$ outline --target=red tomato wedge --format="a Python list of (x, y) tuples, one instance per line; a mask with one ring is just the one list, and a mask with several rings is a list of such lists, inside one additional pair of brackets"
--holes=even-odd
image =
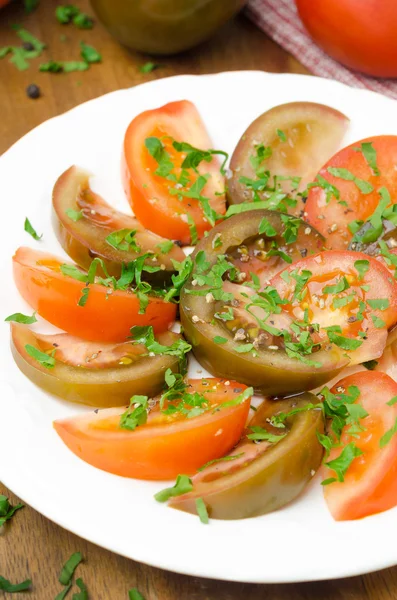
[(152, 325), (155, 333), (166, 331), (176, 318), (176, 305), (166, 302), (157, 297), (149, 296), (149, 301), (144, 314), (139, 314), (140, 306), (139, 299), (132, 290), (117, 290), (95, 283), (89, 285), (89, 293), (84, 307), (78, 304), (83, 295), (83, 288), (88, 289), (83, 282), (63, 274), (60, 268), (64, 261), (48, 253), (22, 247), (17, 250), (13, 258), (14, 279), (18, 290), (26, 302), (52, 324), (75, 336), (93, 341), (124, 342), (130, 334), (130, 328), (135, 325)]
[[(397, 404), (387, 405), (397, 394), (397, 383), (384, 373), (366, 371), (345, 378), (338, 382), (331, 391), (335, 393), (342, 393), (351, 386), (356, 386), (361, 393), (355, 403), (363, 407), (369, 415), (360, 420), (360, 425), (365, 429), (352, 437), (347, 431), (350, 426), (345, 426), (341, 436), (342, 447), (333, 448), (327, 461), (336, 459), (347, 445), (353, 441), (362, 454), (354, 458), (344, 477), (344, 482), (335, 482), (324, 486), (324, 496), (330, 511), (335, 520), (353, 520), (384, 511), (397, 505), (397, 435), (390, 434), (397, 422)], [(335, 471), (325, 466), (325, 478), (335, 477)]]
[[(120, 418), (126, 409), (108, 409), (54, 422), (54, 427), (68, 448), (85, 461), (98, 468), (121, 476), (153, 480), (173, 479), (180, 473), (193, 473), (207, 461), (224, 456), (238, 441), (242, 434), (248, 415), (250, 390), (241, 384), (213, 378), (198, 380), (189, 380), (188, 392), (192, 394), (198, 393), (204, 396), (207, 409), (198, 416), (189, 419), (179, 411), (165, 415), (160, 409), (158, 397), (149, 412), (146, 424), (140, 425), (134, 431), (120, 428)], [(164, 410), (172, 403), (165, 403)]]
[[(327, 238), (327, 248), (332, 249), (346, 249), (352, 237), (348, 224), (355, 220), (365, 220), (370, 217), (378, 205), (380, 198), (379, 189), (385, 187), (389, 191), (392, 204), (397, 197), (397, 171), (395, 167), (397, 163), (397, 136), (385, 135), (365, 139), (355, 143), (343, 149), (327, 162), (319, 172), (320, 180), (325, 185), (329, 184), (335, 187), (337, 197), (330, 191), (319, 185), (311, 188), (309, 192), (305, 208), (305, 216), (309, 223)], [(354, 176), (357, 180), (346, 180), (329, 172), (329, 169), (339, 169), (347, 170), (351, 175), (347, 174), (342, 171), (341, 175), (349, 177)], [(374, 157), (371, 167), (365, 155)]]
[(387, 269), (377, 260), (359, 252), (347, 251), (326, 251), (314, 256), (301, 260), (283, 270), (271, 280), (271, 285), (275, 287), (282, 298), (289, 301), (282, 308), (281, 313), (273, 316), (275, 326), (285, 327), (286, 317), (295, 322), (308, 321), (313, 328), (311, 340), (323, 346), (332, 343), (337, 345), (350, 356), (352, 365), (380, 357), (387, 341), (387, 330), (397, 321), (397, 287), (391, 278)]
[[(191, 102), (185, 100), (170, 103), (160, 108), (143, 112), (132, 120), (126, 132), (124, 142), (124, 164), (123, 169), (126, 194), (137, 219), (147, 228), (159, 235), (181, 241), (184, 245), (192, 242), (191, 223), (195, 226), (199, 239), (211, 226), (203, 212), (203, 206), (198, 199), (187, 197), (179, 198), (178, 192), (189, 191), (200, 175), (209, 175), (207, 182), (201, 191), (201, 195), (209, 199), (210, 206), (219, 214), (224, 214), (226, 209), (224, 190), (225, 186), (224, 179), (220, 172), (220, 163), (214, 158), (209, 162), (202, 161), (196, 172), (191, 168), (186, 170), (189, 181), (183, 185), (179, 181), (182, 171), (181, 166), (186, 154), (176, 151), (172, 144), (173, 140), (187, 143), (202, 150), (212, 149), (212, 144), (198, 111)], [(161, 141), (163, 154), (173, 163), (169, 177), (160, 175), (155, 173), (160, 164), (150, 153), (145, 144), (146, 138), (155, 138)]]

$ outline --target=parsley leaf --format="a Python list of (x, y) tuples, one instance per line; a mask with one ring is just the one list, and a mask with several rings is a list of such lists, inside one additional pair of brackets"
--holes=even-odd
[(156, 69), (160, 67), (161, 65), (152, 62), (148, 62), (143, 65), (139, 69), (141, 73), (149, 73)]
[(268, 237), (273, 237), (277, 235), (277, 231), (273, 228), (269, 221), (269, 220), (264, 217), (261, 221), (259, 225), (258, 233), (261, 235), (262, 234), (266, 235)]
[(145, 600), (145, 599), (142, 595), (137, 589), (138, 588), (133, 588), (128, 591), (129, 596), (129, 600)]
[(123, 413), (120, 418), (120, 428), (129, 430), (134, 431), (137, 427), (146, 423), (147, 419), (148, 397), (140, 395), (135, 395), (131, 397), (129, 407), (126, 412)]
[(126, 229), (122, 229), (113, 232), (106, 237), (105, 239), (108, 244), (117, 250), (128, 252), (140, 252), (141, 249), (138, 245), (135, 240), (136, 230)]
[(370, 307), (374, 309), (377, 309), (382, 311), (386, 310), (389, 306), (390, 304), (388, 299), (386, 298), (381, 298), (377, 299), (368, 299), (367, 302)]
[(325, 190), (326, 194), (326, 203), (328, 204), (333, 196), (336, 200), (340, 200), (340, 194), (339, 190), (322, 176), (318, 174), (315, 181), (307, 185), (308, 190), (314, 187), (319, 187)]
[(101, 55), (94, 47), (84, 43), (85, 42), (80, 42), (81, 54), (82, 58), (88, 63), (98, 63), (102, 61), (102, 59)]
[(28, 233), (37, 241), (41, 240), (42, 236), (42, 234), (40, 235), (38, 235), (36, 231), (31, 224), (28, 218), (26, 218), (25, 221), (24, 226), (24, 230)]
[(168, 254), (172, 249), (174, 245), (173, 241), (169, 240), (164, 240), (166, 241), (161, 242), (155, 246), (158, 248), (162, 254)]
[(69, 209), (66, 209), (65, 213), (69, 218), (75, 222), (79, 221), (84, 216), (82, 210), (78, 211), (75, 210), (71, 208), (67, 208)]
[(263, 428), (258, 426), (254, 426), (249, 428), (253, 433), (247, 435), (246, 437), (251, 440), (256, 441), (266, 441), (270, 443), (277, 443), (283, 439), (286, 434), (275, 435)]
[(46, 354), (47, 353), (42, 352), (33, 346), (29, 344), (25, 345), (25, 349), (28, 355), (45, 367), (49, 369), (53, 368), (55, 366), (55, 362), (54, 355), (56, 350), (54, 349), (50, 355)]
[(80, 10), (76, 6), (70, 5), (60, 5), (56, 7), (55, 16), (59, 23), (63, 24), (67, 24), (71, 22), (73, 18), (79, 14)]
[(168, 501), (171, 497), (175, 497), (189, 492), (193, 489), (193, 485), (191, 479), (186, 475), (178, 475), (174, 486), (169, 488), (164, 489), (159, 492), (155, 494), (154, 498), (159, 502), (164, 502)]
[(186, 142), (180, 142), (174, 141), (173, 146), (178, 152), (182, 152), (186, 154), (186, 157), (183, 161), (181, 167), (185, 169), (191, 168), (197, 172), (197, 168), (202, 161), (210, 163), (214, 155), (223, 155), (223, 162), (220, 168), (220, 173), (225, 174), (225, 166), (229, 154), (221, 150), (210, 149), (208, 150), (201, 150), (192, 146)]
[(74, 16), (73, 19), (73, 23), (77, 28), (82, 29), (92, 29), (93, 27), (93, 19), (89, 16), (84, 13), (80, 12), (80, 13)]
[(219, 458), (210, 460), (201, 467), (196, 470), (200, 472), (204, 470), (208, 467), (214, 464), (221, 462), (226, 462), (235, 460), (241, 458), (244, 454), (245, 453), (242, 453), (234, 455), (229, 455)]
[(362, 363), (362, 365), (368, 370), (374, 370), (378, 364), (378, 361), (374, 360), (369, 360)]
[(357, 349), (362, 345), (362, 341), (342, 336), (337, 332), (328, 329), (327, 334), (330, 342), (345, 350), (349, 351), (353, 351)]
[(4, 526), (4, 523), (12, 518), (16, 511), (24, 507), (24, 505), (20, 503), (14, 506), (10, 504), (6, 496), (0, 494), (0, 527)]
[(354, 262), (354, 266), (357, 271), (359, 276), (359, 280), (363, 280), (369, 268), (369, 261), (364, 259), (360, 259), (362, 260), (357, 260)]
[(73, 594), (72, 600), (88, 600), (88, 593), (87, 588), (82, 579), (78, 578), (76, 581), (76, 585), (80, 588), (80, 592), (78, 593)]
[(83, 558), (81, 552), (73, 553), (62, 568), (61, 572), (58, 579), (61, 584), (66, 586), (71, 583), (73, 575), (78, 565), (82, 562)]
[(9, 593), (14, 593), (27, 590), (31, 587), (32, 583), (33, 582), (29, 579), (24, 581), (18, 584), (13, 584), (8, 580), (1, 576), (0, 577), (0, 590), (2, 590)]
[(372, 170), (372, 171), (375, 176), (379, 176), (380, 172), (377, 163), (377, 154), (376, 150), (373, 146), (373, 142), (363, 142), (360, 147), (354, 148), (354, 150), (362, 153), (366, 161)]
[(334, 470), (337, 476), (337, 479), (333, 478), (330, 478), (322, 482), (322, 485), (327, 485), (336, 481), (343, 482), (347, 471), (355, 458), (363, 454), (362, 450), (359, 449), (354, 443), (355, 442), (351, 442), (344, 447), (340, 455), (336, 459), (329, 461), (325, 463), (330, 469)]
[(335, 285), (328, 285), (323, 288), (322, 291), (323, 294), (337, 294), (342, 292), (350, 288), (350, 285), (347, 280), (345, 276), (342, 276), (339, 280)]
[(228, 339), (220, 336), (215, 336), (213, 339), (214, 343), (222, 345), (223, 344), (227, 343)]
[(281, 142), (285, 142), (287, 141), (287, 137), (285, 133), (282, 130), (278, 129), (277, 128), (276, 132)]
[(341, 179), (354, 182), (355, 184), (363, 194), (368, 194), (372, 192), (374, 188), (370, 183), (357, 177), (347, 169), (343, 168), (338, 168), (328, 167), (327, 171), (334, 176)]
[(209, 522), (208, 512), (205, 504), (202, 498), (196, 498), (195, 502), (197, 513), (202, 524), (208, 524)]
[(36, 310), (31, 316), (25, 315), (22, 313), (15, 313), (8, 316), (5, 320), (7, 322), (15, 322), (23, 324), (32, 324), (36, 322), (37, 322), (36, 316)]

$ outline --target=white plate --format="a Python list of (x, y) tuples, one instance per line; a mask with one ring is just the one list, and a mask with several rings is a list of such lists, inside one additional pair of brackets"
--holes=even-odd
[[(22, 375), (13, 362), (9, 349), (9, 331), (6, 323), (0, 327), (0, 400), (1, 404), (0, 479), (21, 498), (51, 520), (82, 537), (115, 552), (151, 565), (187, 574), (238, 581), (268, 583), (326, 579), (355, 575), (397, 564), (397, 509), (354, 522), (335, 523), (327, 511), (318, 478), (296, 502), (273, 514), (240, 521), (213, 521), (206, 527), (194, 516), (170, 509), (155, 502), (152, 495), (164, 485), (121, 478), (98, 470), (81, 461), (66, 448), (52, 428), (52, 420), (86, 410), (46, 395)], [(208, 127), (215, 147), (231, 151), (248, 124), (261, 113), (275, 105), (289, 101), (306, 100), (326, 103), (344, 112), (352, 121), (346, 142), (377, 134), (397, 134), (397, 102), (373, 93), (349, 88), (339, 83), (301, 75), (278, 75), (259, 72), (234, 72), (207, 76), (184, 76), (168, 78), (109, 94), (84, 104), (59, 117), (49, 120), (25, 136), (0, 158), (0, 195), (2, 207), (0, 307), (3, 317), (16, 311), (29, 312), (12, 283), (11, 256), (18, 245), (32, 245), (63, 255), (52, 231), (50, 221), (51, 190), (57, 176), (74, 162), (98, 175), (94, 185), (109, 202), (127, 211), (128, 207), (120, 181), (120, 158), (123, 135), (130, 119), (142, 111), (175, 100), (187, 98), (196, 104)], [(37, 231), (44, 234), (42, 243), (35, 242), (22, 230), (25, 216), (29, 217)]]

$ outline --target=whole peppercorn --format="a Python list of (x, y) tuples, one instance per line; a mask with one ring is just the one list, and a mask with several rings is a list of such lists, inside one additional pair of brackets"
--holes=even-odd
[(41, 93), (40, 88), (35, 84), (30, 84), (26, 89), (26, 93), (29, 98), (33, 99), (37, 99), (40, 97)]
[(30, 42), (24, 42), (23, 45), (23, 49), (27, 51), (33, 51), (35, 49), (33, 44)]

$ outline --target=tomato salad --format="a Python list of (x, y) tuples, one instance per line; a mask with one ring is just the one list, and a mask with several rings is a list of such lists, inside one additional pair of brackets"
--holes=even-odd
[[(125, 133), (122, 169), (126, 194), (135, 215), (120, 213), (90, 188), (90, 174), (73, 165), (56, 181), (52, 199), (53, 226), (58, 242), (73, 262), (63, 260), (39, 248), (18, 247), (13, 258), (14, 281), (23, 299), (34, 309), (32, 316), (16, 312), (5, 320), (11, 322), (11, 350), (17, 366), (34, 384), (62, 399), (95, 407), (94, 411), (55, 421), (54, 428), (69, 449), (92, 466), (120, 476), (149, 480), (177, 479), (154, 496), (156, 500), (199, 516), (200, 520), (246, 518), (278, 510), (299, 496), (318, 471), (327, 505), (335, 520), (357, 519), (397, 506), (397, 208), (396, 136), (384, 135), (362, 140), (340, 150), (350, 120), (330, 107), (308, 102), (283, 104), (262, 114), (244, 132), (227, 165), (229, 154), (213, 145), (195, 105), (182, 100), (135, 116)], [(190, 353), (210, 375), (197, 379), (187, 378)], [(37, 315), (64, 331), (50, 335), (40, 333)], [(24, 229), (37, 241), (41, 240), (27, 218)]]

